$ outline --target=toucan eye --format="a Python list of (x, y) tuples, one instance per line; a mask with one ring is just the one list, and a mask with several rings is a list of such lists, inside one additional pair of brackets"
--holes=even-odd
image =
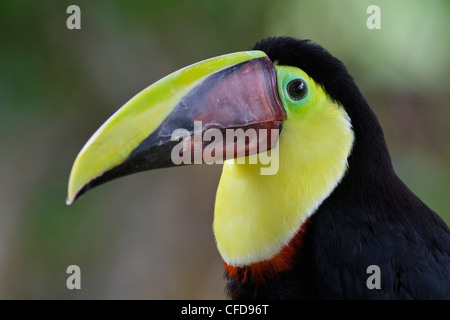
[(290, 81), (287, 86), (287, 91), (290, 97), (294, 100), (299, 100), (303, 99), (306, 95), (307, 91), (307, 87), (305, 82), (303, 80), (299, 79), (295, 79), (295, 80)]

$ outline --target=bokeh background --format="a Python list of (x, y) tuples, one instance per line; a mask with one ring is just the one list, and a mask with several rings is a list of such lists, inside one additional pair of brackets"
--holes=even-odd
[[(222, 261), (216, 249), (212, 229), (214, 198), (221, 170), (221, 166), (195, 166), (156, 170), (116, 180), (88, 193), (70, 208), (65, 205), (66, 187), (72, 163), (84, 143), (109, 116), (135, 94), (158, 79), (182, 67), (206, 58), (247, 49), (263, 37), (281, 35), (312, 39), (325, 47), (345, 63), (381, 122), (397, 173), (423, 201), (450, 223), (450, 93), (449, 89), (450, 77), (450, 2), (446, 0), (411, 0), (273, 1), (160, 0), (146, 1), (10, 1), (0, 0), (0, 299), (225, 299)], [(381, 9), (381, 30), (370, 30), (366, 27), (367, 7), (376, 3)], [(81, 267), (81, 290), (68, 290), (66, 268), (73, 263)], [(67, 6), (77, 4), (81, 10), (81, 30), (66, 29)]]

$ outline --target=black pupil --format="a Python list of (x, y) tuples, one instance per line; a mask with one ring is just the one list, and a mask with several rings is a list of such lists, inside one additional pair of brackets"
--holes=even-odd
[(307, 90), (307, 88), (305, 82), (301, 80), (297, 79), (290, 82), (287, 87), (290, 97), (295, 100), (299, 100), (305, 97)]

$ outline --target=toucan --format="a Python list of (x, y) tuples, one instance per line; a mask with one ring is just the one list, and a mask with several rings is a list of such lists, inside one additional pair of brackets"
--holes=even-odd
[[(410, 190), (395, 173), (380, 124), (343, 63), (315, 42), (287, 37), (272, 37), (258, 41), (250, 50), (227, 54), (192, 64), (161, 79), (140, 92), (114, 113), (91, 137), (75, 159), (69, 179), (67, 204), (71, 204), (81, 195), (92, 188), (113, 179), (141, 171), (193, 163), (224, 163), (216, 195), (213, 228), (217, 246), (224, 263), (226, 288), (231, 299), (450, 299), (450, 231), (445, 222)], [(270, 156), (276, 166), (269, 170), (267, 160)], [(228, 136), (230, 129), (235, 135)]]

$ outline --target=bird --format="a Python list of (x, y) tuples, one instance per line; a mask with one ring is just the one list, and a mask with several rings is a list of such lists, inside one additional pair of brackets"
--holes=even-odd
[[(198, 62), (170, 74), (141, 91), (119, 109), (95, 132), (76, 157), (69, 178), (67, 204), (71, 205), (76, 199), (87, 191), (110, 180), (141, 171), (187, 164), (215, 162), (223, 165), (215, 200), (213, 229), (218, 250), (223, 261), (226, 291), (230, 299), (270, 299), (341, 300), (346, 299), (407, 300), (450, 299), (450, 231), (443, 219), (419, 199), (395, 173), (381, 126), (376, 116), (343, 63), (324, 48), (312, 40), (278, 36), (259, 40), (250, 50), (231, 53)], [(244, 138), (223, 136), (228, 130), (243, 134)], [(257, 136), (244, 135), (253, 130)]]

